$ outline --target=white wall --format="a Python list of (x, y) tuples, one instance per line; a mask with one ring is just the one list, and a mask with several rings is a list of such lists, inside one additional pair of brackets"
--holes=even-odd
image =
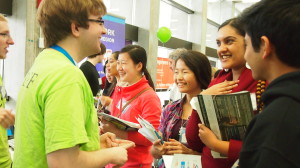
[(133, 24), (132, 21), (132, 12), (133, 0), (103, 0), (107, 8), (107, 12), (111, 14), (116, 14), (114, 15), (120, 16), (126, 18), (125, 21), (125, 22), (129, 24)]
[(216, 41), (218, 29), (219, 28), (215, 26), (210, 24), (211, 23), (207, 23), (207, 27), (206, 40), (206, 45), (207, 47), (216, 48), (217, 46)]
[(232, 2), (228, 1), (219, 1), (215, 0), (208, 3), (208, 16), (207, 14), (208, 19), (209, 19), (219, 24), (223, 23), (223, 22), (232, 17)]
[(25, 57), (26, 25), (26, 1), (22, 0), (13, 0), (13, 15), (8, 17), (7, 18), (9, 23), (10, 31), (12, 37), (15, 43), (14, 45), (9, 47), (9, 52), (5, 61), (4, 66), (4, 82), (7, 92), (11, 99), (7, 103), (6, 107), (15, 110), (15, 106), (17, 98), (19, 88), (21, 85), (24, 78), (25, 61)]

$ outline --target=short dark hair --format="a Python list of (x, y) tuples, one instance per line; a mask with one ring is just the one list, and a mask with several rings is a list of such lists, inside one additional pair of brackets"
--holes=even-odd
[(111, 54), (113, 55), (115, 60), (119, 60), (118, 59), (120, 52), (121, 51), (116, 51)]
[(251, 39), (252, 46), (256, 52), (260, 51), (261, 41), (261, 36), (266, 36), (270, 40), (271, 44), (275, 47), (275, 51), (278, 59), (289, 66), (300, 68), (300, 55), (299, 57), (300, 49), (299, 44), (300, 38), (300, 34), (299, 30), (300, 26), (300, 0), (263, 0), (248, 8), (239, 16), (239, 20), (244, 26), (245, 30), (247, 34)]
[(102, 42), (100, 45), (101, 50), (99, 54), (102, 55), (104, 55), (106, 52), (106, 47)]
[(149, 72), (148, 71), (146, 67), (147, 63), (147, 54), (144, 48), (140, 46), (136, 45), (128, 45), (121, 49), (120, 54), (123, 53), (128, 53), (128, 54), (135, 64), (142, 63), (142, 72), (143, 72), (145, 76), (148, 81), (149, 85), (155, 90), (155, 86), (153, 82)]
[(211, 81), (211, 73), (212, 69), (209, 61), (206, 55), (203, 54), (197, 51), (187, 50), (189, 51), (183, 52), (182, 52), (176, 60), (176, 65), (178, 60), (182, 60), (189, 68), (194, 74), (199, 85), (200, 85), (201, 89), (207, 89), (209, 84)]
[(89, 58), (93, 58), (99, 55), (104, 55), (106, 52), (106, 46), (102, 43), (100, 43), (100, 47), (101, 49), (100, 53), (94, 54), (87, 57)]
[(223, 27), (228, 25), (232, 27), (236, 30), (237, 34), (242, 35), (240, 36), (245, 36), (246, 33), (245, 32), (243, 25), (239, 22), (237, 18), (232, 18), (230, 19), (229, 19), (224, 22), (219, 26), (218, 30), (219, 30)]

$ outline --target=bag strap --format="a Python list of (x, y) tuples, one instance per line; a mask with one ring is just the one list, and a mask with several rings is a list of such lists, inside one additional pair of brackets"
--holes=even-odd
[(138, 93), (128, 101), (127, 100), (126, 104), (122, 107), (121, 112), (119, 115), (120, 116), (123, 110), (124, 109), (134, 100), (139, 96), (145, 92), (152, 89), (153, 88), (146, 88), (144, 89)]

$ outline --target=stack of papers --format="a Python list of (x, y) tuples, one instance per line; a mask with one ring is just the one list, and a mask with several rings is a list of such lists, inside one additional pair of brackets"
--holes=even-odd
[(153, 143), (155, 141), (159, 139), (161, 139), (161, 143), (163, 144), (162, 138), (160, 136), (151, 123), (150, 124), (147, 120), (143, 119), (140, 115), (138, 118), (136, 118), (139, 123), (140, 124), (142, 128), (141, 128), (137, 131), (144, 136), (146, 138)]

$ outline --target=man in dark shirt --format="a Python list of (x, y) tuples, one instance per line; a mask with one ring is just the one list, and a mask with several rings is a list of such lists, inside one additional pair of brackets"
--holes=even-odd
[(101, 50), (101, 52), (100, 53), (89, 56), (88, 55), (87, 61), (83, 63), (80, 67), (80, 68), (84, 74), (90, 86), (93, 93), (93, 97), (94, 95), (95, 97), (101, 88), (102, 81), (96, 68), (95, 65), (102, 62), (104, 58), (104, 54), (106, 53), (106, 48), (104, 44), (102, 43), (100, 44)]
[(255, 116), (248, 126), (242, 149), (240, 154), (239, 163), (240, 168), (289, 168), (300, 167), (300, 128), (299, 124), (300, 120), (300, 49), (299, 45), (300, 39), (300, 11), (300, 0), (262, 0), (244, 11), (239, 18), (245, 27), (246, 34), (245, 39), (246, 49), (244, 57), (252, 70), (253, 78), (257, 80), (266, 80), (270, 83), (262, 96), (262, 100), (264, 107), (261, 113)]

